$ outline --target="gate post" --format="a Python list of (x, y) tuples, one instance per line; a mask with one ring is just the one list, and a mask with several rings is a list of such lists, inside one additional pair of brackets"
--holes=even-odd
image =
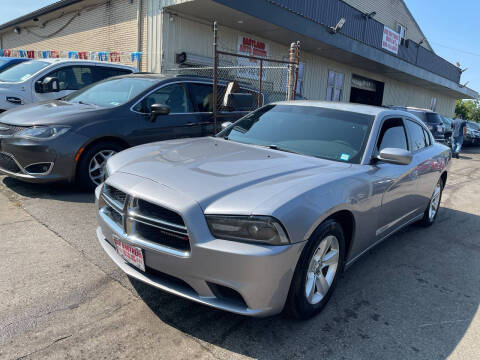
[(293, 100), (294, 98), (294, 93), (295, 71), (295, 63), (296, 47), (296, 43), (291, 43), (289, 54), (288, 74), (287, 91), (287, 99), (285, 100)]
[(213, 55), (214, 59), (213, 78), (213, 91), (212, 95), (213, 99), (213, 109), (214, 131), (215, 136), (217, 132), (217, 106), (218, 101), (217, 96), (217, 92), (218, 78), (217, 80), (218, 72), (218, 40), (218, 25), (217, 21), (214, 21), (213, 28), (214, 35), (213, 44)]

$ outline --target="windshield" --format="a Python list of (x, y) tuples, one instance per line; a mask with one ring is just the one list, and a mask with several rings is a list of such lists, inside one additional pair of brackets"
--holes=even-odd
[(269, 147), (281, 151), (286, 151), (333, 160), (352, 163), (360, 163), (374, 118), (373, 116), (358, 113), (335, 110), (311, 106), (279, 105), (268, 105), (244, 117), (217, 135), (233, 141)]
[(471, 128), (472, 129), (476, 130), (480, 130), (480, 125), (476, 123), (472, 122), (467, 122), (467, 126)]
[(442, 124), (441, 118), (439, 114), (435, 113), (426, 112), (426, 118), (428, 123), (438, 124)]
[(20, 82), (28, 79), (36, 73), (51, 64), (43, 61), (37, 61), (33, 60), (31, 61), (23, 62), (12, 67), (0, 73), (0, 81), (7, 82)]
[(64, 100), (72, 102), (92, 104), (104, 107), (114, 107), (122, 105), (140, 94), (148, 88), (154, 85), (159, 80), (144, 78), (133, 78), (127, 77), (125, 78), (115, 78), (106, 80), (92, 85), (65, 97)]

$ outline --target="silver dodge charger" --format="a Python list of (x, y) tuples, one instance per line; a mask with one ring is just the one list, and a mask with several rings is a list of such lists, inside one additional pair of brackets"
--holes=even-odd
[(97, 230), (98, 240), (111, 259), (128, 275), (162, 290), (197, 302), (243, 315), (264, 316), (275, 314), (284, 310), (297, 318), (308, 318), (319, 312), (329, 300), (342, 271), (370, 249), (400, 229), (416, 221), (428, 227), (436, 220), (451, 158), (451, 149), (435, 142), (427, 127), (412, 114), (402, 111), (370, 106), (313, 101), (271, 103), (229, 125), (215, 137), (176, 140), (147, 144), (121, 152), (107, 161), (105, 182), (96, 189), (99, 226)]

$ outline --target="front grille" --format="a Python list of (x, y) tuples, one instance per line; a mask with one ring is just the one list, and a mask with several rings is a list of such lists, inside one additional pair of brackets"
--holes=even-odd
[(15, 161), (12, 156), (6, 153), (0, 152), (0, 168), (13, 173), (20, 173), (21, 171), (20, 167), (19, 167)]
[(117, 203), (118, 207), (123, 209), (126, 200), (127, 194), (109, 185), (105, 184), (103, 189), (104, 195), (108, 196), (111, 200)]
[[(183, 219), (180, 215), (173, 211), (141, 199), (134, 198), (122, 191), (105, 183), (102, 194), (103, 200), (105, 204), (102, 208), (103, 213), (123, 229), (127, 236), (141, 240), (152, 244), (153, 246), (158, 245), (185, 252), (190, 251), (190, 245), (188, 233)], [(126, 221), (123, 220), (127, 216)]]
[(185, 226), (184, 222), (181, 216), (174, 212), (165, 208), (159, 206), (143, 200), (139, 199), (137, 202), (137, 206), (138, 212), (147, 217), (158, 219), (162, 220), (169, 223), (183, 227)]
[(137, 221), (135, 224), (135, 232), (140, 238), (162, 245), (180, 250), (186, 251), (190, 250), (189, 237), (185, 235), (179, 233), (175, 233), (161, 228)]
[(26, 128), (26, 127), (12, 125), (1, 123), (0, 124), (0, 135), (8, 136), (13, 135)]

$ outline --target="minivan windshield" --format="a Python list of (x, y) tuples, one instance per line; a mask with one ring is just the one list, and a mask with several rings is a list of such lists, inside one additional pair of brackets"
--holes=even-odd
[(217, 135), (226, 139), (242, 143), (264, 146), (276, 150), (297, 153), (332, 160), (350, 163), (360, 163), (363, 155), (375, 116), (358, 113), (311, 106), (283, 105), (267, 105), (244, 117)]
[(98, 106), (111, 108), (122, 105), (134, 98), (153, 85), (159, 80), (157, 79), (124, 77), (126, 78), (115, 78), (109, 79), (96, 83), (76, 92), (64, 97), (65, 101), (80, 103), (93, 104)]
[(435, 113), (425, 112), (426, 118), (428, 123), (438, 124), (442, 124), (442, 122), (441, 118), (439, 114)]
[(41, 70), (51, 64), (49, 62), (32, 60), (20, 63), (0, 73), (0, 82), (20, 82), (24, 81), (28, 79)]

